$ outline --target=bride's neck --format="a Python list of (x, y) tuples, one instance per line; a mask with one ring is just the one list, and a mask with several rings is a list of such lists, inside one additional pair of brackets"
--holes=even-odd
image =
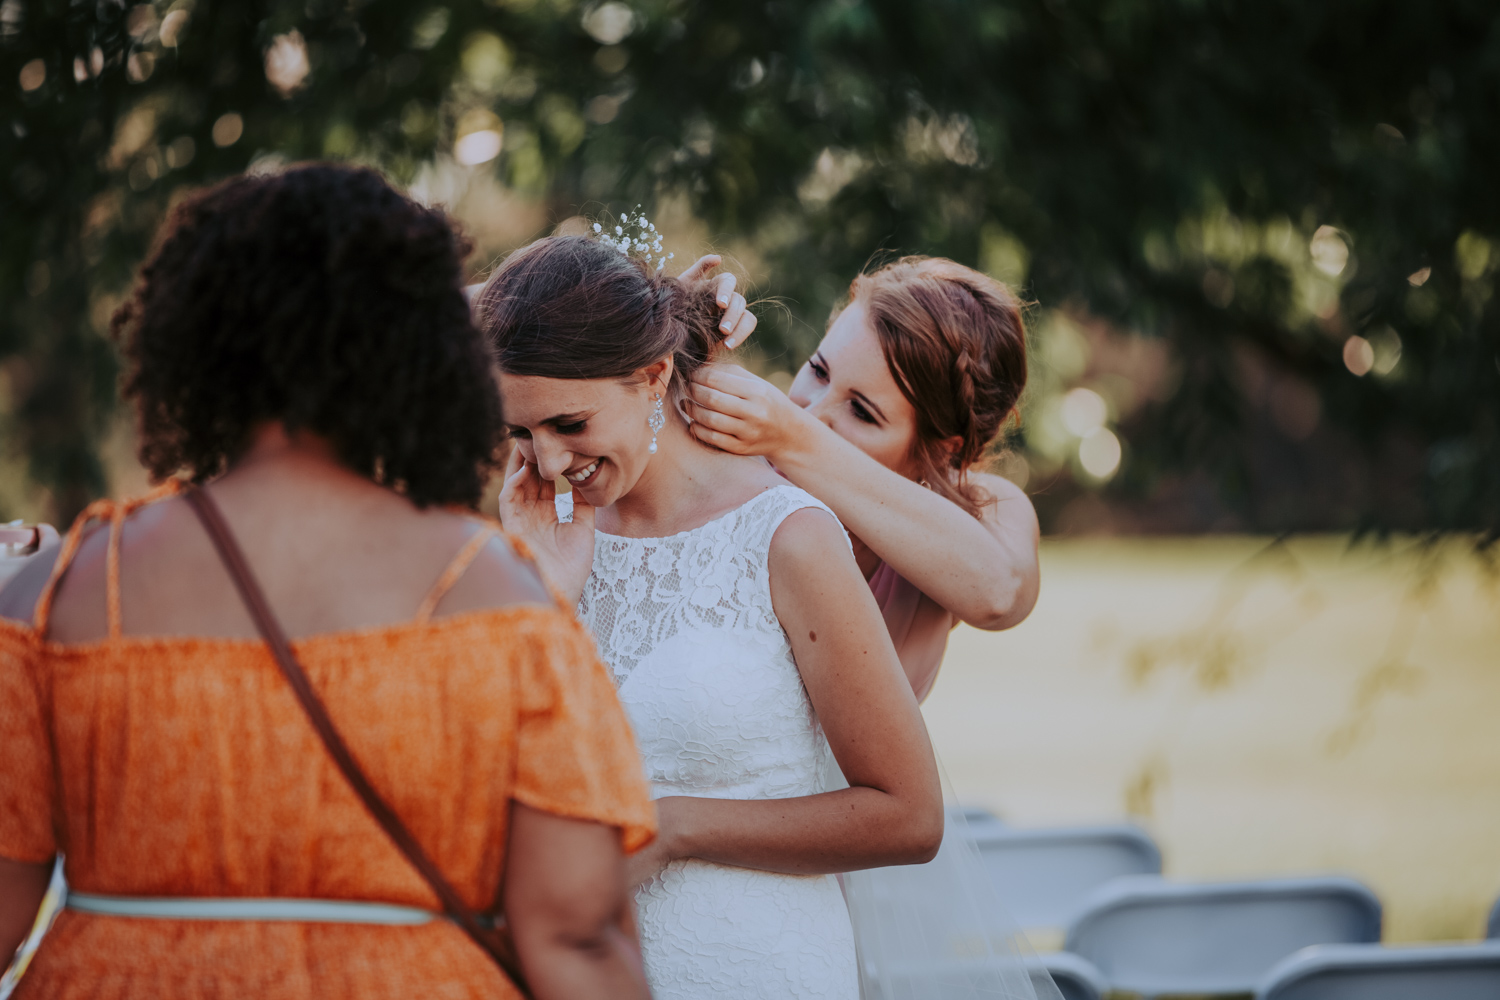
[(697, 441), (679, 416), (672, 414), (658, 436), (658, 448), (632, 490), (613, 504), (605, 521), (615, 521), (608, 530), (632, 537), (657, 537), (692, 529), (743, 503), (740, 471), (748, 460), (713, 449)]

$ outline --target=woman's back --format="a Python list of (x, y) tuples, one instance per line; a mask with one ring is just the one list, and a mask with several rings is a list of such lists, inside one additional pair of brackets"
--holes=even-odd
[[(0, 856), (39, 862), (61, 851), (72, 891), (114, 897), (279, 897), (384, 903), (438, 911), (433, 892), (364, 809), (325, 751), (253, 625), (201, 526), (181, 498), (136, 508), (103, 502), (90, 511), (110, 527), (71, 534), (59, 560), (66, 569), (52, 609), (44, 592), (36, 628), (0, 623), (0, 724), (9, 762), (0, 784)], [(300, 661), (366, 774), (472, 909), (493, 910), (504, 864), (511, 802), (622, 828), (627, 851), (650, 837), (651, 815), (612, 688), (579, 625), (552, 604), (531, 566), (470, 517), (415, 509), (399, 497), (338, 469), (276, 456), (259, 465), (252, 450), (243, 467), (212, 487)], [(280, 991), (279, 995), (506, 995), (496, 968), (447, 920), (407, 928), (333, 923), (167, 921), (94, 915), (65, 911), (17, 996), (92, 996), (102, 982), (128, 983), (130, 993), (160, 996)]]
[[(402, 624), (412, 619), (450, 561), (479, 527), (471, 517), (439, 509), (419, 510), (400, 497), (336, 466), (288, 448), (279, 428), (269, 428), (242, 467), (215, 483), (212, 489), (280, 623), (292, 638)], [(258, 638), (257, 630), (205, 531), (187, 504), (175, 498), (139, 509), (125, 526), (119, 547), (122, 629), (124, 635)], [(58, 590), (50, 618), (49, 637), (64, 643), (89, 642), (108, 634), (107, 604), (108, 531), (93, 531), (83, 542)], [(487, 545), (434, 610), (439, 615), (525, 603), (552, 604), (535, 570), (503, 544)]]

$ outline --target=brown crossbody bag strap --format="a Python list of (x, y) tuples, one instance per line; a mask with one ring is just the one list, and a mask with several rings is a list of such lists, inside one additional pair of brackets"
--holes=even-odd
[(523, 994), (529, 995), (512, 940), (502, 929), (487, 927), (463, 901), (395, 813), (368, 781), (308, 680), (216, 503), (204, 490), (192, 486), (182, 493), (201, 521), (279, 667), (333, 761), (376, 822), (434, 891), (448, 916), (495, 961), (503, 973)]

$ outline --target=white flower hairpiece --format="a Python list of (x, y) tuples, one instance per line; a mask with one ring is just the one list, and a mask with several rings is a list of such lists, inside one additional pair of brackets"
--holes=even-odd
[(675, 253), (662, 253), (662, 238), (654, 224), (648, 220), (638, 204), (633, 214), (626, 213), (613, 228), (613, 234), (607, 233), (603, 224), (597, 221), (592, 224), (593, 231), (600, 242), (615, 249), (623, 255), (636, 256), (650, 264), (655, 263), (656, 271), (660, 272), (668, 261), (675, 257)]

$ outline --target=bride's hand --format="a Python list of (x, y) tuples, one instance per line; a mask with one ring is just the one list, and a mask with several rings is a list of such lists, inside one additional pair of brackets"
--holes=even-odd
[(507, 464), (505, 483), (499, 498), (499, 515), (504, 529), (524, 541), (530, 549), (544, 578), (563, 595), (571, 607), (576, 606), (593, 568), (595, 510), (575, 491), (572, 523), (558, 522), (555, 504), (556, 490), (553, 482), (541, 479), (534, 465), (525, 462), (520, 449), (515, 448)]
[(775, 462), (777, 456), (804, 445), (817, 424), (816, 419), (794, 403), (777, 387), (737, 365), (717, 364), (702, 368), (692, 374), (688, 390), (692, 416), (691, 431), (702, 442), (733, 454), (765, 456)]
[[(724, 335), (726, 348), (732, 349), (744, 343), (753, 332), (758, 324), (757, 318), (748, 310), (746, 300), (743, 295), (735, 291), (736, 279), (734, 275), (726, 273), (715, 278), (715, 295), (718, 306), (724, 312), (719, 325), (720, 332)], [(702, 257), (678, 276), (679, 280), (685, 283), (703, 279), (707, 273), (722, 262), (722, 258), (714, 253)]]

